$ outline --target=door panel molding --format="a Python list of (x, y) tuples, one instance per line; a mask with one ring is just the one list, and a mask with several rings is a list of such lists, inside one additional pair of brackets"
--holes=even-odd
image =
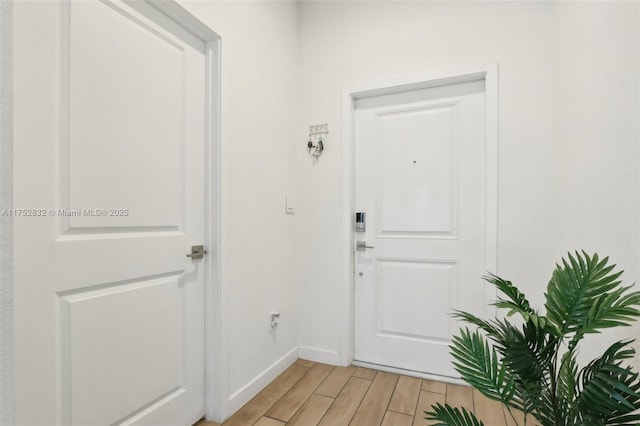
[[(116, 424), (152, 406), (158, 407), (158, 400), (168, 401), (166, 397), (173, 394), (173, 398), (186, 391), (180, 384), (184, 373), (174, 367), (181, 363), (180, 342), (183, 337), (179, 325), (182, 321), (184, 305), (180, 282), (181, 273), (138, 279), (125, 284), (121, 283), (100, 286), (96, 289), (77, 289), (62, 296), (59, 292), (61, 364), (61, 399), (63, 424), (102, 424), (108, 415), (117, 414), (108, 422)], [(116, 395), (92, 392), (95, 388), (95, 382), (87, 382), (84, 378), (98, 374), (100, 384), (111, 383), (115, 387), (130, 377), (150, 369), (150, 373), (144, 382), (137, 381), (123, 389)], [(129, 343), (127, 349), (143, 355), (143, 362), (131, 363), (126, 354), (117, 349), (117, 342), (124, 337)], [(103, 359), (101, 365), (93, 364), (95, 359)], [(111, 315), (114, 311), (113, 307), (118, 307), (117, 316)], [(105, 316), (102, 321), (99, 312)]]
[[(442, 310), (456, 305), (458, 296), (458, 263), (454, 260), (410, 259), (386, 257), (375, 257), (376, 274), (392, 273), (393, 269), (421, 269), (424, 274), (430, 275), (435, 278), (441, 278), (440, 283), (446, 292), (448, 303), (439, 305), (437, 300), (425, 301), (409, 297), (399, 300), (403, 296), (401, 287), (411, 287), (417, 284), (399, 281), (395, 281), (394, 286), (386, 291), (383, 287), (388, 280), (381, 279), (377, 281), (376, 292), (376, 305), (380, 308), (376, 316), (375, 335), (380, 337), (443, 345), (447, 346), (450, 342), (449, 335), (456, 322), (453, 318), (441, 325), (440, 335), (435, 335), (424, 329), (423, 325), (428, 323), (414, 324), (410, 332), (397, 330), (401, 327), (394, 327), (394, 323), (399, 320), (391, 309), (399, 307), (393, 305), (396, 299), (405, 311), (412, 312), (431, 313), (435, 310)], [(386, 316), (385, 307), (389, 307), (392, 315)], [(406, 306), (408, 300), (413, 306)]]
[[(391, 123), (386, 122), (391, 119), (400, 119), (408, 115), (412, 118), (424, 120), (426, 116), (445, 115), (448, 120), (444, 127), (448, 127), (448, 140), (439, 142), (446, 142), (448, 149), (448, 169), (446, 174), (447, 182), (447, 193), (449, 210), (446, 215), (446, 219), (440, 218), (443, 223), (430, 229), (427, 223), (413, 229), (392, 229), (399, 228), (400, 222), (404, 225), (408, 223), (410, 218), (402, 217), (392, 221), (391, 226), (386, 226), (387, 222), (384, 208), (387, 198), (396, 198), (396, 202), (401, 203), (411, 201), (399, 198), (401, 182), (388, 189), (385, 180), (387, 169), (393, 169), (395, 159), (392, 154), (398, 149), (397, 140), (393, 140), (393, 146), (389, 147), (384, 143), (389, 140), (383, 136), (376, 159), (377, 166), (375, 170), (377, 183), (375, 200), (377, 200), (376, 211), (376, 235), (382, 238), (457, 239), (458, 184), (457, 180), (458, 160), (458, 101), (449, 101), (434, 104), (404, 107), (395, 104), (374, 114), (379, 117), (384, 119), (380, 121), (381, 126), (380, 133), (384, 135), (387, 131), (393, 132)], [(421, 163), (428, 162), (431, 152), (426, 152), (431, 144), (415, 144), (424, 150), (418, 159)], [(427, 171), (436, 169), (437, 164), (432, 163)], [(424, 216), (429, 216), (429, 211), (424, 209)]]
[[(60, 135), (54, 142), (58, 160), (55, 188), (54, 209), (69, 213), (58, 215), (59, 235), (78, 235), (132, 233), (185, 230), (185, 213), (181, 207), (186, 189), (186, 174), (185, 141), (189, 137), (185, 122), (188, 105), (188, 97), (185, 71), (188, 59), (186, 50), (161, 32), (167, 27), (148, 18), (144, 13), (134, 16), (135, 11), (124, 10), (122, 5), (109, 2), (72, 2), (67, 0), (60, 3), (62, 11), (60, 50), (61, 82), (58, 108)], [(127, 94), (146, 93), (143, 102), (124, 102), (108, 120), (92, 116), (91, 107), (96, 103), (110, 103), (117, 100), (118, 87), (78, 84), (71, 81), (71, 75), (92, 75), (99, 81), (106, 81), (105, 75), (116, 74), (122, 75)], [(163, 62), (161, 71), (142, 56), (127, 55), (124, 50), (108, 52), (110, 56), (118, 56), (112, 61), (102, 60), (107, 44), (115, 42), (110, 32), (108, 41), (96, 28), (118, 25), (117, 35), (124, 44), (138, 36), (137, 47)], [(149, 100), (150, 89), (143, 87), (151, 74), (163, 80), (166, 91)], [(173, 141), (172, 155), (161, 157), (148, 155), (160, 139)], [(108, 195), (109, 199), (103, 198), (109, 187), (125, 185), (132, 189), (137, 187), (136, 196), (121, 199), (123, 192)], [(127, 206), (130, 210), (120, 216), (103, 215), (101, 209), (107, 206)], [(156, 203), (150, 203), (146, 194), (159, 185), (163, 186), (163, 193)], [(153, 137), (140, 138), (142, 129), (155, 128)], [(194, 46), (193, 35), (179, 34), (182, 41)], [(81, 206), (93, 206), (93, 214), (82, 214)], [(140, 162), (147, 162), (144, 175), (139, 172)], [(106, 130), (114, 125), (120, 130), (115, 134)], [(87, 20), (93, 20), (90, 32), (86, 32)], [(156, 118), (167, 116), (176, 117), (175, 121)], [(204, 52), (204, 43), (200, 42), (197, 51)], [(149, 115), (141, 123), (143, 109)], [(116, 155), (125, 151), (128, 156)], [(74, 158), (83, 158), (80, 164)]]
[[(424, 72), (408, 74), (377, 81), (356, 83), (343, 90), (342, 151), (342, 206), (341, 211), (343, 216), (341, 245), (342, 249), (342, 266), (341, 270), (342, 282), (341, 307), (342, 329), (340, 356), (341, 365), (350, 365), (353, 361), (355, 336), (354, 331), (355, 300), (354, 295), (354, 278), (353, 215), (355, 199), (355, 136), (354, 131), (356, 102), (368, 102), (372, 98), (412, 91), (456, 84), (484, 81), (485, 101), (485, 186), (485, 214), (484, 269), (497, 274), (498, 240), (498, 97), (499, 67), (497, 61), (483, 64), (465, 64)], [(486, 284), (484, 291), (485, 305), (485, 316), (491, 316), (496, 309), (488, 304), (496, 298), (495, 290)], [(425, 238), (407, 233), (406, 238)], [(452, 237), (430, 235), (431, 238)]]

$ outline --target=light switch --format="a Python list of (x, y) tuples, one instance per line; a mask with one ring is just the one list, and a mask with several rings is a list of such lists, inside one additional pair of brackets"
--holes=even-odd
[(295, 201), (293, 197), (288, 195), (287, 197), (286, 195), (286, 213), (289, 214), (295, 214)]

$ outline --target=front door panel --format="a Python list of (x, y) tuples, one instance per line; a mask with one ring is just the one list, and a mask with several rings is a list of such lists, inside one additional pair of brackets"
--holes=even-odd
[(356, 140), (356, 211), (368, 212), (366, 233), (355, 233), (355, 239), (364, 240), (373, 248), (356, 251), (355, 266), (355, 360), (446, 376), (455, 376), (448, 353), (448, 346), (457, 324), (449, 315), (455, 308), (481, 312), (485, 302), (481, 277), (484, 272), (484, 184), (484, 80), (360, 100), (356, 102), (355, 136)]

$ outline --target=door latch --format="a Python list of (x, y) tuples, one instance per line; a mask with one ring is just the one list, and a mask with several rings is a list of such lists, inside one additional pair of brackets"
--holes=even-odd
[(365, 241), (356, 241), (356, 250), (359, 251), (363, 251), (367, 249), (368, 248), (375, 248), (372, 246), (368, 246)]
[(206, 249), (205, 250), (203, 245), (195, 245), (191, 247), (191, 253), (190, 253), (185, 256), (189, 257), (194, 260), (197, 259), (201, 259), (208, 253)]

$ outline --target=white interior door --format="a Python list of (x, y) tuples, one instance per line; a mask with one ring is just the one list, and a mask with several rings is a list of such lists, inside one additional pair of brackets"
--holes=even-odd
[(145, 2), (95, 1), (15, 2), (15, 206), (27, 210), (15, 212), (15, 282), (16, 418), (19, 425), (104, 425), (113, 424), (190, 425), (204, 415), (204, 262), (186, 257), (192, 245), (202, 244), (204, 236), (204, 141), (205, 69), (204, 44)]
[(448, 315), (455, 309), (463, 309), (482, 314), (485, 302), (481, 277), (485, 272), (485, 160), (485, 83), (481, 80), (357, 100), (355, 105), (356, 211), (366, 212), (366, 232), (354, 232), (354, 238), (373, 248), (355, 251), (355, 360), (444, 376), (455, 376), (448, 349), (452, 334), (457, 331), (456, 322)]

